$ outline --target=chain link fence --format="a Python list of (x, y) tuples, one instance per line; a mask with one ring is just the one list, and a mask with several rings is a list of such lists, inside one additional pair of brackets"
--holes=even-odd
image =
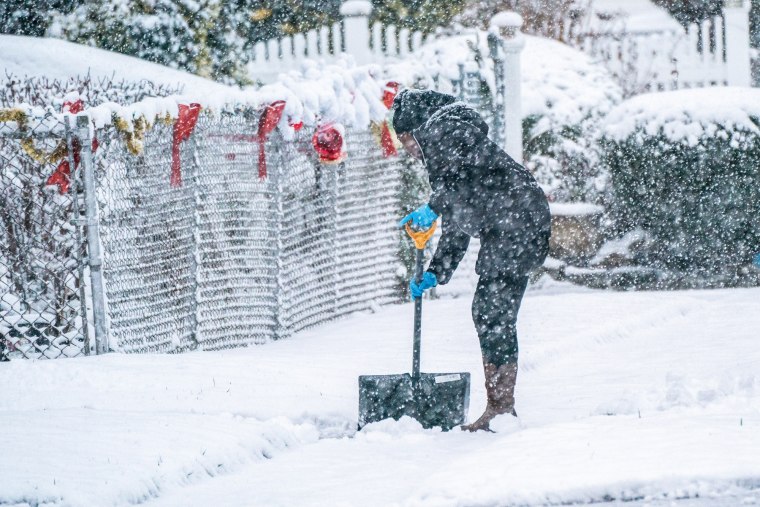
[[(52, 116), (31, 126), (13, 121), (0, 122), (0, 221), (0, 359), (70, 357), (89, 353), (91, 340), (98, 351), (175, 352), (197, 349), (211, 350), (263, 343), (358, 310), (398, 300), (399, 234), (394, 227), (400, 208), (401, 177), (395, 159), (385, 158), (368, 130), (348, 130), (346, 161), (336, 164), (320, 163), (305, 132), (288, 141), (275, 133), (265, 146), (268, 176), (259, 177), (259, 141), (255, 135), (260, 111), (246, 111), (234, 114), (202, 114), (193, 134), (179, 148), (180, 185), (172, 184), (173, 127), (159, 122), (146, 132), (140, 155), (130, 153), (122, 133), (114, 127), (66, 129), (63, 115)], [(95, 290), (94, 272), (102, 273), (104, 291)], [(61, 161), (76, 168), (69, 177)], [(91, 179), (92, 198), (84, 191)], [(90, 121), (79, 115), (80, 127)], [(97, 313), (101, 309), (100, 337)]]
[(172, 127), (158, 124), (145, 135), (143, 154), (131, 155), (115, 128), (97, 132), (101, 146), (94, 157), (111, 348), (132, 352), (175, 352), (199, 348), (209, 350), (263, 343), (345, 314), (398, 299), (395, 276), (398, 269), (398, 233), (393, 227), (399, 211), (400, 176), (393, 160), (384, 158), (369, 131), (348, 130), (346, 141), (348, 154), (345, 163), (320, 164), (307, 134), (299, 134), (289, 142), (276, 135), (266, 143), (267, 178), (258, 177), (259, 144), (255, 135), (259, 115), (253, 112), (233, 115), (201, 115), (193, 135), (180, 148), (182, 186), (170, 184)]
[(89, 353), (88, 323), (86, 314), (85, 271), (85, 245), (81, 218), (83, 203), (78, 176), (80, 171), (69, 169), (79, 165), (74, 155), (79, 148), (70, 136), (65, 136), (66, 128), (58, 116), (32, 120), (19, 116), (14, 121), (0, 122), (0, 359), (73, 357)]

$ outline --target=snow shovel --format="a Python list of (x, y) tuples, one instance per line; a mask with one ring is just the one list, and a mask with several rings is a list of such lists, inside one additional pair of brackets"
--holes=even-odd
[[(359, 377), (359, 413), (358, 426), (360, 430), (366, 424), (389, 418), (397, 420), (406, 415), (418, 420), (424, 428), (440, 427), (445, 431), (464, 423), (469, 404), (470, 376), (469, 372), (455, 373), (420, 373), (421, 324), (422, 298), (416, 298), (415, 303), (412, 373), (385, 375), (364, 375)], [(416, 248), (416, 269), (415, 278), (418, 284), (422, 279), (424, 259), (424, 248), (435, 229), (435, 222), (432, 227), (425, 231), (415, 232), (406, 224), (407, 233), (413, 238)]]

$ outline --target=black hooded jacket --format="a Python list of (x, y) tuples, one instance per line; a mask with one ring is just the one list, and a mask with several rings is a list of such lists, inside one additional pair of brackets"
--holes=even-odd
[(542, 264), (547, 255), (550, 230), (550, 215), (547, 199), (532, 175), (487, 137), (488, 127), (478, 113), (462, 103), (450, 103), (439, 108), (420, 126), (411, 131), (420, 146), (432, 189), (429, 205), (442, 219), (442, 235), (428, 271), (435, 274), (440, 285), (447, 283), (466, 251), (471, 236), (480, 238), (481, 246), (475, 270), (480, 276), (524, 276)]

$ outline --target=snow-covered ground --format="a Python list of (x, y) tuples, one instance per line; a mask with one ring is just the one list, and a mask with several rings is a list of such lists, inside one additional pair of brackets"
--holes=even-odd
[[(403, 372), (410, 367), (412, 304), (388, 306), (373, 314), (361, 314), (259, 347), (222, 352), (175, 355), (120, 355), (52, 361), (0, 363), (0, 505), (105, 506), (141, 503), (152, 506), (475, 506), (638, 500), (637, 504), (669, 505), (673, 497), (700, 499), (681, 502), (688, 506), (760, 504), (760, 350), (758, 339), (760, 289), (629, 293), (594, 291), (544, 281), (527, 294), (520, 319), (521, 367), (517, 392), (519, 419), (499, 418), (496, 434), (426, 431), (410, 420), (380, 422), (356, 432), (359, 374)], [(477, 340), (469, 318), (469, 297), (425, 302), (423, 329), (423, 371), (472, 371), (473, 377), (470, 417), (477, 416), (485, 404)]]

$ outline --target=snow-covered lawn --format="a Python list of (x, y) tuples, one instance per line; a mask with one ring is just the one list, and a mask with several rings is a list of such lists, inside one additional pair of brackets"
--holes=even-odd
[[(716, 505), (718, 495), (727, 506), (760, 502), (760, 334), (759, 289), (617, 294), (548, 283), (528, 291), (520, 318), (521, 368), (517, 391), (519, 420), (497, 419), (497, 434), (470, 434), (422, 430), (414, 421), (380, 422), (356, 434), (359, 374), (403, 372), (410, 367), (412, 304), (396, 305), (313, 329), (283, 341), (249, 349), (178, 355), (120, 355), (53, 361), (0, 363), (0, 505), (108, 506), (141, 503), (158, 506), (473, 506), (552, 503), (671, 496), (709, 498), (703, 505)], [(473, 377), (470, 416), (478, 416), (485, 402), (477, 340), (469, 316), (469, 297), (425, 302), (423, 330), (423, 371), (472, 371)]]

